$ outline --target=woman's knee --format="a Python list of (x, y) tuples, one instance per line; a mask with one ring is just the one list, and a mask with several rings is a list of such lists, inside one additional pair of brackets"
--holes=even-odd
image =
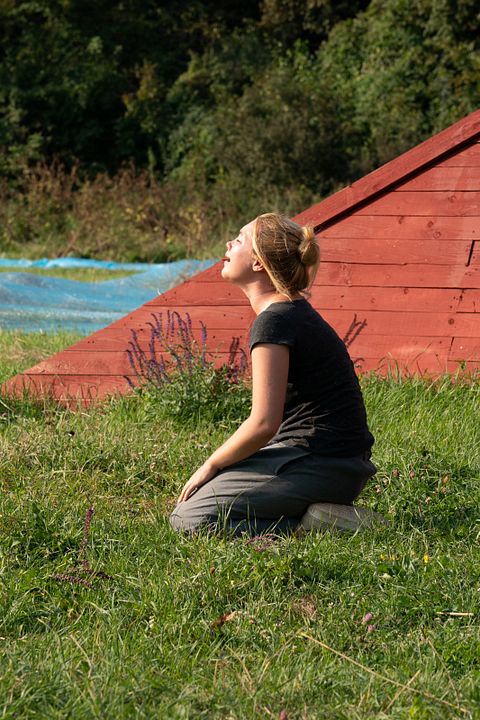
[(189, 533), (194, 532), (199, 529), (210, 525), (214, 522), (214, 518), (209, 514), (195, 512), (193, 508), (189, 508), (187, 502), (181, 502), (171, 514), (169, 519), (171, 527), (177, 532), (184, 532)]

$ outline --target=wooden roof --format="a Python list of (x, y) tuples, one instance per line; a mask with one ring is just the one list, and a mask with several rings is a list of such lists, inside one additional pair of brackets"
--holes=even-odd
[[(310, 301), (350, 344), (349, 349), (359, 371), (382, 370), (394, 366), (403, 372), (440, 374), (461, 368), (479, 369), (480, 363), (480, 116), (479, 110), (294, 218), (297, 222), (313, 224), (320, 237), (322, 261)], [(130, 388), (126, 377), (133, 373), (126, 351), (134, 329), (141, 347), (148, 351), (152, 313), (178, 312), (184, 317), (187, 312), (198, 337), (202, 321), (207, 327), (208, 349), (225, 354), (234, 335), (245, 345), (253, 314), (242, 292), (221, 280), (219, 263), (140, 307), (130, 314), (10, 380), (4, 387), (11, 392), (29, 391), (52, 394), (65, 403), (75, 398), (87, 403)]]

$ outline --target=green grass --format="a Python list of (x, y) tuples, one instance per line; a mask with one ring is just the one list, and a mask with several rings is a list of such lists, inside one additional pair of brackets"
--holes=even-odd
[[(371, 426), (377, 438), (374, 457), (379, 469), (360, 501), (387, 516), (390, 526), (356, 535), (315, 534), (260, 543), (200, 535), (194, 538), (176, 536), (166, 520), (183, 483), (198, 465), (232, 430), (232, 425), (199, 420), (195, 426), (167, 415), (155, 398), (139, 396), (113, 401), (101, 408), (75, 413), (55, 407), (5, 399), (1, 434), (0, 561), (0, 716), (4, 718), (212, 718), (225, 719), (278, 718), (283, 709), (291, 719), (475, 718), (480, 716), (480, 636), (478, 629), (480, 598), (479, 383), (404, 381), (363, 379)], [(3, 378), (9, 362), (17, 369), (60, 347), (68, 338), (0, 335)], [(85, 555), (81, 555), (84, 517), (89, 506), (94, 508)], [(79, 562), (86, 557), (94, 571), (106, 573), (110, 578), (79, 573)], [(63, 573), (86, 579), (90, 587), (55, 578)], [(371, 632), (361, 618), (371, 612)], [(394, 684), (409, 684), (412, 692)]]
[(25, 333), (0, 329), (0, 384), (16, 374), (34, 365), (80, 340), (84, 336), (71, 332), (61, 332), (56, 334), (38, 333)]
[(0, 267), (0, 272), (27, 272), (38, 275), (73, 280), (88, 282), (101, 282), (107, 280), (116, 279), (135, 274), (133, 271), (115, 270), (100, 268), (42, 268), (32, 267), (28, 268), (6, 267)]

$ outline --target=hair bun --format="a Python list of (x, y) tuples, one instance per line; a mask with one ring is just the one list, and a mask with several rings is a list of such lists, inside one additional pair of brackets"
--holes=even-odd
[(298, 247), (298, 252), (302, 263), (307, 267), (316, 265), (319, 260), (319, 247), (316, 241), (314, 230), (312, 226), (304, 226), (302, 229), (303, 238)]

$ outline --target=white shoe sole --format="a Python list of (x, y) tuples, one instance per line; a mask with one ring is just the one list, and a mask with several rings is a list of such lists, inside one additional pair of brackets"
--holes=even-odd
[(382, 515), (366, 508), (349, 505), (345, 505), (330, 503), (317, 503), (309, 506), (298, 526), (298, 530), (318, 530), (335, 529), (341, 531), (348, 531), (355, 532), (362, 529), (371, 528), (381, 525), (388, 525), (388, 523)]

